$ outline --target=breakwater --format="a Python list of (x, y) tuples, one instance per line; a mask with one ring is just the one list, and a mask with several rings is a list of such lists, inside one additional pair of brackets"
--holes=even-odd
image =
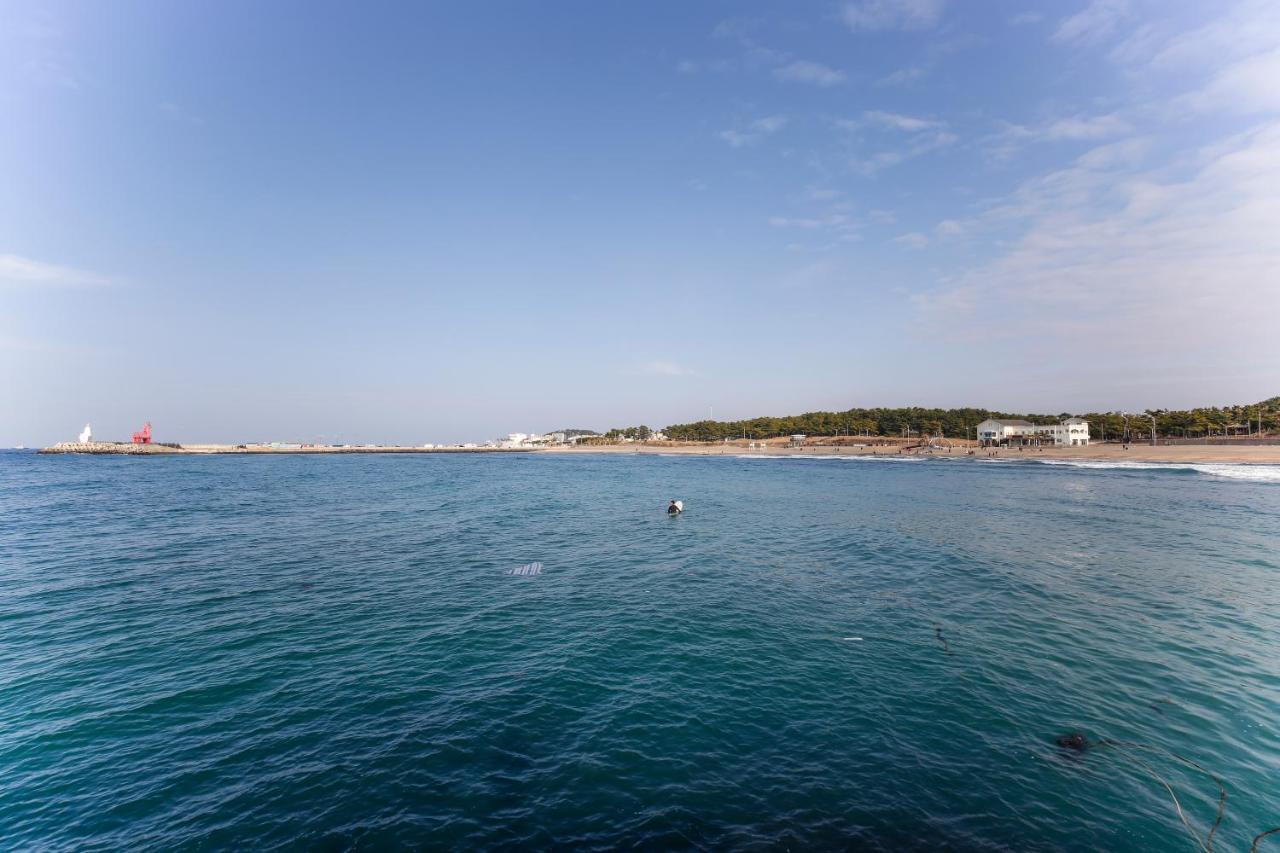
[(350, 446), (302, 446), (198, 444), (189, 445), (175, 444), (139, 444), (120, 442), (62, 442), (38, 451), (43, 454), (138, 455), (283, 454), (354, 454), (389, 453), (412, 454), (437, 453), (525, 453), (532, 451), (527, 448), (455, 447)]

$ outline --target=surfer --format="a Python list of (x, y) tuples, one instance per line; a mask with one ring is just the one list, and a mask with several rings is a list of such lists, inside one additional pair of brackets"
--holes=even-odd
[(672, 499), (667, 509), (667, 515), (675, 515), (683, 512), (683, 505), (682, 501)]

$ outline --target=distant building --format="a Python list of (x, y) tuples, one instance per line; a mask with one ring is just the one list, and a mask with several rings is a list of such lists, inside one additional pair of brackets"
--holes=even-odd
[(984, 446), (1040, 444), (1052, 444), (1056, 446), (1088, 446), (1090, 437), (1088, 422), (1080, 418), (1073, 417), (1056, 424), (1035, 425), (1025, 420), (1015, 419), (1004, 420), (990, 419), (977, 425), (977, 439)]

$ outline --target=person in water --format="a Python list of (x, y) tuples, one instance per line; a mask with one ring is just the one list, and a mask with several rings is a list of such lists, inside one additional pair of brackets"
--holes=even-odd
[(667, 509), (667, 514), (672, 515), (677, 514), (683, 511), (683, 506), (681, 501), (673, 499)]

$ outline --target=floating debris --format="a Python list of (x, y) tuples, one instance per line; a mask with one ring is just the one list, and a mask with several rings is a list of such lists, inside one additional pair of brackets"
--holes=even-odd
[(507, 576), (531, 576), (540, 575), (543, 571), (543, 564), (540, 562), (534, 562), (507, 570), (504, 574)]
[(942, 627), (941, 623), (935, 623), (935, 637), (942, 645), (945, 654), (950, 655), (952, 654), (948, 642), (942, 633)]
[[(1092, 741), (1080, 732), (1069, 732), (1055, 737), (1056, 746), (1078, 753), (1083, 753), (1096, 747), (1106, 747), (1128, 752), (1128, 757), (1168, 792), (1181, 823), (1203, 853), (1213, 853), (1213, 839), (1223, 820), (1226, 801), (1226, 789), (1222, 779), (1196, 762), (1176, 752), (1158, 746), (1120, 741), (1105, 738)], [(1162, 776), (1147, 762), (1137, 755), (1138, 750), (1166, 757), (1206, 776), (1214, 782), (1218, 789), (1218, 800), (1215, 818), (1207, 834), (1202, 838), (1197, 830), (1190, 823), (1170, 782)], [(1259, 840), (1275, 829), (1254, 837), (1253, 849), (1255, 850)]]
[(846, 641), (862, 641), (863, 637), (844, 637), (843, 640)]
[(1084, 734), (1077, 732), (1072, 732), (1056, 736), (1055, 741), (1056, 745), (1061, 748), (1072, 750), (1076, 752), (1084, 752), (1098, 744), (1092, 743)]

